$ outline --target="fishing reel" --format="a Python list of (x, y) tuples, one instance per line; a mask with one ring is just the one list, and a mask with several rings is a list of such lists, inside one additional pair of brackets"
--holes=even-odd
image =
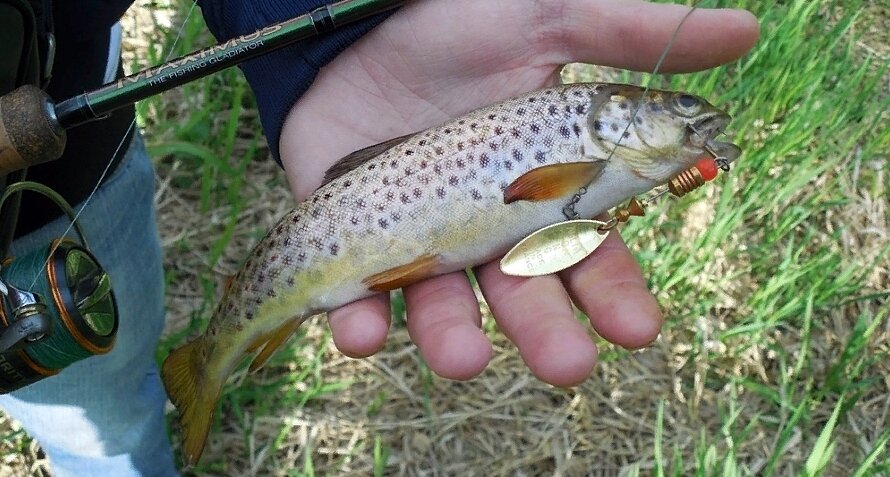
[[(9, 257), (3, 260), (0, 274), (0, 393), (7, 393), (58, 373), (72, 363), (91, 356), (109, 352), (113, 347), (118, 326), (117, 308), (109, 277), (90, 251), (79, 227), (73, 221), (73, 226), (80, 238), (80, 243), (65, 237), (53, 241), (48, 247), (19, 258)], [(0, 206), (12, 194), (26, 189), (42, 193), (54, 201), (74, 220), (73, 210), (58, 194), (39, 184), (22, 182), (9, 186), (0, 200)]]

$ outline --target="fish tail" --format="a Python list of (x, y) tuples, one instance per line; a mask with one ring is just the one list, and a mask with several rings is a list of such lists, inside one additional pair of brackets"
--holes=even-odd
[(197, 462), (203, 450), (212, 420), (213, 413), (224, 382), (212, 372), (207, 372), (212, 368), (203, 354), (205, 338), (201, 337), (171, 352), (164, 362), (161, 372), (162, 378), (169, 397), (179, 411), (182, 434), (182, 452), (185, 465), (190, 466)]

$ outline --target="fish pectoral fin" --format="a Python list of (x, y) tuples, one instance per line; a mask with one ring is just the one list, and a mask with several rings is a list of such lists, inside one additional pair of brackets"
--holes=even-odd
[(424, 254), (411, 262), (370, 276), (364, 279), (363, 282), (371, 291), (380, 292), (395, 290), (429, 277), (434, 275), (438, 272), (441, 261), (439, 255)]
[(577, 193), (580, 188), (587, 186), (596, 179), (606, 165), (606, 161), (593, 161), (589, 162), (576, 162), (556, 164), (544, 166), (530, 170), (518, 178), (504, 190), (504, 203), (508, 204), (520, 200), (540, 201), (561, 198)]
[(414, 134), (410, 134), (391, 139), (353, 152), (343, 157), (336, 162), (326, 171), (321, 185), (323, 186), (358, 167), (370, 160), (378, 156), (387, 150), (400, 144), (412, 136)]
[(214, 409), (218, 400), (223, 383), (209, 371), (201, 350), (204, 338), (199, 338), (171, 352), (165, 360), (161, 372), (164, 385), (170, 400), (178, 408), (182, 434), (182, 453), (185, 466), (194, 465), (201, 456), (209, 431)]
[(261, 368), (274, 352), (278, 350), (297, 329), (304, 320), (300, 318), (294, 318), (281, 326), (271, 333), (265, 335), (251, 345), (255, 348), (262, 344), (262, 339), (265, 339), (265, 345), (249, 366), (249, 371), (254, 372)]

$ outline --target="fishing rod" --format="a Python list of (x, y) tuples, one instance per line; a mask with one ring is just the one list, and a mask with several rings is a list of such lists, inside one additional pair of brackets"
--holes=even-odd
[(130, 75), (95, 89), (57, 103), (36, 86), (24, 86), (0, 98), (0, 175), (59, 158), (64, 150), (67, 129), (102, 118), (117, 109), (303, 40), (330, 32), (340, 27), (401, 6), (406, 0), (344, 0), (320, 7), (304, 15), (265, 27), (253, 33), (247, 34)]
[[(47, 187), (25, 181), (7, 186), (0, 198), (0, 208), (17, 193), (28, 190), (45, 195), (63, 210), (78, 233), (80, 243), (64, 237), (23, 257), (0, 260), (0, 394), (7, 393), (57, 373), (75, 361), (110, 351), (114, 344), (118, 323), (117, 307), (109, 276), (92, 254), (77, 223), (77, 214), (63, 198)], [(139, 72), (57, 103), (36, 86), (22, 86), (0, 98), (0, 176), (61, 157), (65, 147), (67, 129), (105, 117), (114, 110), (308, 38), (324, 34), (340, 27), (404, 5), (405, 0), (344, 0), (320, 7), (306, 14), (221, 43)], [(27, 283), (32, 276), (31, 287), (17, 287), (13, 283)]]

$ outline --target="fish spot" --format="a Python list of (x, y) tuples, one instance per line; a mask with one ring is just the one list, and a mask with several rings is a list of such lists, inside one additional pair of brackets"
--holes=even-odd
[(346, 180), (345, 182), (344, 180), (343, 187), (346, 188), (350, 187), (352, 186), (352, 182), (350, 180)]
[(536, 151), (535, 156), (535, 158), (538, 163), (542, 163), (542, 164), (546, 162), (546, 156), (544, 152), (542, 151)]
[(321, 216), (321, 209), (319, 208), (314, 208), (311, 213), (311, 215), (313, 218), (317, 218)]
[(503, 128), (500, 126), (496, 126), (494, 130), (494, 133), (497, 135), (501, 135), (503, 132)]
[(480, 192), (476, 189), (473, 189), (471, 192), (472, 198), (475, 200), (481, 200), (482, 197)]
[(603, 125), (602, 121), (598, 120), (595, 120), (593, 123), (594, 130), (599, 131), (600, 131), (603, 129)]
[(442, 169), (440, 165), (438, 164), (436, 164), (433, 169), (435, 174), (440, 175), (442, 174)]
[(470, 124), (471, 131), (472, 130), (476, 130), (478, 127), (478, 123), (474, 122)]
[(328, 200), (331, 199), (332, 195), (330, 192), (324, 194), (324, 199)]
[(287, 280), (287, 282), (288, 286), (292, 287), (295, 286), (295, 280), (293, 277), (289, 277)]
[(571, 113), (572, 109), (571, 105), (566, 104), (564, 107), (564, 111), (567, 113)]
[(305, 261), (306, 257), (306, 255), (305, 251), (300, 251), (298, 254), (298, 260), (301, 262)]
[(444, 154), (444, 150), (442, 147), (438, 147), (438, 145), (435, 149), (435, 153), (438, 155), (440, 155)]
[(383, 229), (387, 229), (389, 225), (387, 220), (382, 218), (381, 217), (378, 221), (379, 226)]
[(513, 168), (513, 163), (510, 161), (509, 160), (505, 160), (503, 163), (505, 168), (508, 170), (512, 170)]
[(436, 190), (437, 196), (440, 198), (444, 198), (446, 194), (445, 189), (442, 187), (438, 187)]
[(366, 206), (366, 202), (364, 198), (359, 198), (356, 202), (357, 207), (360, 208), (365, 208)]
[(458, 168), (462, 169), (466, 167), (466, 163), (465, 162), (462, 158), (458, 158), (456, 161), (456, 164)]
[(531, 96), (533, 97), (529, 97), (527, 101), (530, 103), (533, 103), (537, 101), (537, 97)]
[(509, 186), (507, 182), (501, 182), (499, 185), (500, 189), (502, 192), (506, 190), (508, 187)]
[(520, 116), (521, 116), (527, 113), (525, 109), (520, 107), (516, 110), (516, 114)]
[(391, 213), (391, 218), (394, 223), (397, 222), (399, 222), (401, 219), (401, 214), (395, 211)]
[(422, 196), (422, 192), (420, 188), (414, 188), (413, 190), (413, 194), (415, 198), (421, 198)]
[(245, 318), (249, 321), (253, 319), (254, 317), (254, 313), (249, 311), (245, 313)]
[(276, 235), (280, 235), (282, 234), (284, 230), (284, 226), (283, 225), (279, 225), (276, 229), (275, 231)]
[(317, 195), (313, 195), (312, 200), (313, 205), (319, 201), (319, 196)]
[(350, 223), (353, 225), (358, 225), (359, 223), (359, 221), (358, 217), (354, 216), (352, 216), (350, 220)]
[(452, 186), (456, 186), (459, 184), (459, 180), (457, 176), (452, 175), (449, 179), (449, 184)]
[(382, 180), (383, 185), (389, 185), (390, 183), (390, 181), (389, 176), (384, 176)]
[(498, 117), (494, 114), (489, 114), (488, 117), (489, 120), (494, 120)]
[(285, 247), (289, 247), (291, 242), (291, 237), (287, 236), (289, 237), (285, 237), (283, 241), (283, 246)]
[(523, 155), (521, 151), (517, 149), (512, 150), (512, 156), (513, 158), (517, 163), (522, 161), (523, 157)]
[(270, 297), (275, 297), (276, 295), (275, 290), (270, 288), (267, 292), (267, 296)]
[(265, 281), (265, 275), (262, 273), (260, 273), (256, 278), (257, 282), (262, 283)]
[(377, 211), (381, 212), (385, 210), (385, 205), (383, 204), (379, 204), (375, 207)]
[(618, 132), (619, 130), (619, 125), (616, 123), (612, 123), (611, 122), (610, 127), (613, 132)]
[(407, 204), (410, 203), (410, 198), (408, 194), (407, 193), (403, 193), (400, 195), (400, 199), (403, 204)]
[(425, 146), (427, 143), (428, 142), (424, 139), (421, 139), (418, 143), (419, 146)]
[(393, 160), (390, 162), (390, 166), (394, 169), (397, 168), (398, 164), (399, 163), (395, 160)]
[(364, 176), (360, 178), (362, 184), (368, 184), (370, 181), (370, 177), (366, 176)]
[(499, 147), (498, 143), (493, 142), (489, 144), (490, 148), (494, 151), (497, 151)]
[(405, 155), (408, 156), (410, 156), (414, 154), (414, 151), (410, 149), (409, 149), (405, 151)]
[(427, 161), (421, 161), (420, 166), (421, 169), (425, 169), (428, 165)]
[(583, 105), (577, 105), (575, 109), (576, 113), (580, 115), (581, 114), (585, 114), (587, 109), (587, 107), (586, 106), (582, 104)]
[(552, 116), (554, 116), (558, 114), (558, 108), (554, 105), (550, 105), (548, 109), (548, 113)]
[(368, 166), (368, 170), (372, 170), (376, 169), (376, 164), (373, 163)]
[(301, 216), (299, 215), (294, 215), (291, 220), (293, 224), (299, 223), (301, 220)]
[(628, 102), (624, 101), (621, 101), (618, 105), (619, 108), (623, 110), (627, 110), (629, 107), (629, 106)]
[(630, 133), (629, 131), (625, 131), (622, 135), (623, 139), (624, 137), (625, 139), (630, 137)]
[(518, 138), (521, 137), (521, 134), (518, 128), (512, 128), (511, 130), (511, 134), (514, 138)]
[(458, 142), (457, 145), (457, 149), (462, 152), (465, 146), (463, 142)]
[(573, 131), (576, 136), (580, 136), (581, 130), (580, 126), (576, 123), (572, 125), (572, 127)]
[(641, 125), (642, 125), (644, 121), (642, 116), (637, 115), (635, 118), (635, 120), (636, 124)]
[(569, 128), (564, 125), (559, 128), (559, 132), (561, 136), (565, 138), (569, 138), (571, 134)]
[(458, 122), (459, 125), (463, 125), (465, 124), (465, 120), (464, 119), (460, 119)]
[(332, 256), (337, 256), (339, 252), (339, 245), (335, 243), (336, 244), (331, 244), (329, 249)]
[(490, 164), (490, 160), (489, 156), (485, 153), (481, 153), (480, 156), (480, 166), (484, 168), (487, 168)]
[(390, 191), (389, 190), (386, 194), (386, 199), (387, 201), (391, 201), (394, 200), (395, 196), (394, 192)]
[(409, 176), (413, 174), (414, 173), (412, 169), (410, 168), (406, 168), (404, 171), (404, 175), (407, 176)]
[(541, 129), (539, 125), (535, 123), (534, 123), (530, 125), (530, 129), (532, 133), (537, 134), (541, 133)]
[(444, 133), (446, 134), (450, 134), (452, 133), (452, 129), (450, 128), (446, 128), (445, 130), (444, 128)]

